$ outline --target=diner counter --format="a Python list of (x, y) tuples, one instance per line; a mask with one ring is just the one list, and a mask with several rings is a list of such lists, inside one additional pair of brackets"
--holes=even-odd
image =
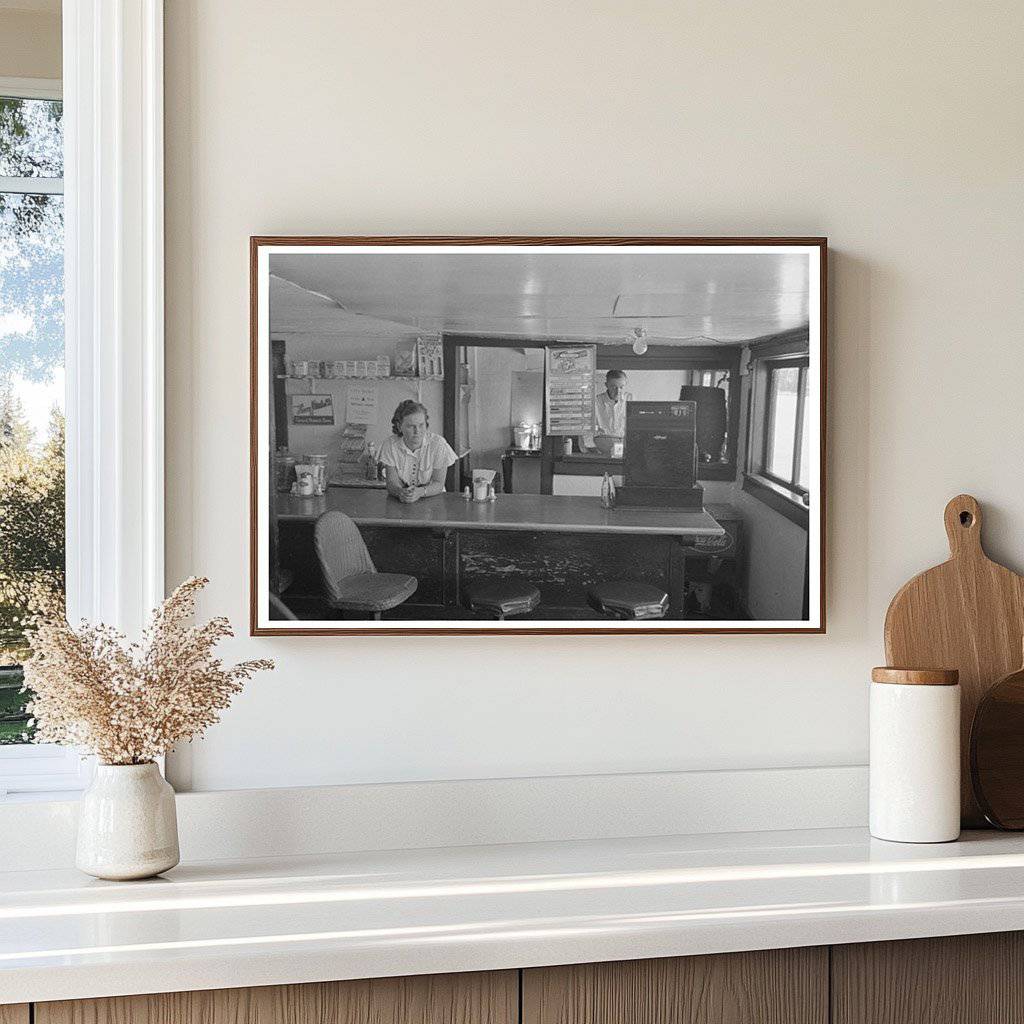
[(903, 845), (872, 841), (862, 829), (823, 830), (534, 843), (185, 863), (158, 879), (133, 883), (102, 883), (71, 870), (0, 872), (0, 1003), (509, 968), (1024, 929), (1024, 836), (991, 832), (967, 833), (957, 844)]
[(704, 537), (722, 536), (725, 531), (705, 510), (693, 511), (657, 509), (605, 509), (596, 497), (525, 494), (501, 494), (492, 502), (475, 502), (457, 494), (447, 493), (405, 504), (381, 491), (338, 488), (330, 488), (321, 497), (299, 497), (283, 493), (275, 496), (278, 521), (314, 522), (326, 510), (336, 509), (346, 513), (359, 525), (420, 528), (429, 527), (492, 531), (530, 531)]

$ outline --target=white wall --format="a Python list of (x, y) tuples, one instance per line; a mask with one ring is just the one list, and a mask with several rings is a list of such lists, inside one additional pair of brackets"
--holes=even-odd
[(62, 61), (60, 0), (53, 0), (33, 5), (36, 9), (27, 11), (24, 4), (0, 0), (0, 77), (15, 78), (36, 78), (58, 80), (62, 78)]
[(946, 5), (870, 0), (860, 4), (651, 2), (419, 0), (396, 2), (169, 0), (167, 24), (168, 354), (168, 567), (171, 582), (194, 570), (213, 578), (204, 611), (225, 611), (243, 632), (247, 616), (248, 235), (255, 233), (827, 234), (830, 238), (829, 634), (803, 637), (238, 639), (230, 653), (276, 657), (279, 671), (254, 683), (193, 754), (196, 788), (571, 772), (858, 763), (866, 757), (866, 680), (881, 656), (881, 622), (890, 594), (913, 572), (946, 557), (942, 505), (962, 489), (984, 501), (991, 554), (1022, 568), (1024, 487), (1013, 470), (1024, 441), (1020, 412), (1024, 129), (1023, 7), (1015, 3)]
[(803, 600), (808, 531), (794, 523), (759, 499), (743, 491), (741, 481), (736, 481), (730, 501), (743, 516), (748, 564), (746, 605), (754, 619), (801, 619), (803, 615)]

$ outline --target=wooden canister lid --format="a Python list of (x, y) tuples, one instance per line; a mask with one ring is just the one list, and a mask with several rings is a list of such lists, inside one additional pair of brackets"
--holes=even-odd
[(957, 685), (959, 681), (959, 672), (954, 669), (874, 667), (872, 671), (872, 682), (877, 683), (912, 685)]

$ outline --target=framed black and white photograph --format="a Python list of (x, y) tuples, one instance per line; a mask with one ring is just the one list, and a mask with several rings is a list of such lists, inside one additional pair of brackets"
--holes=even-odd
[(252, 238), (251, 243), (251, 627), (253, 634), (824, 632), (824, 472), (826, 239), (819, 238)]

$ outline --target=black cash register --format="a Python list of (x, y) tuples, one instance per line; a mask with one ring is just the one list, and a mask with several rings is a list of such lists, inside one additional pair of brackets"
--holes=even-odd
[(649, 508), (703, 509), (704, 488), (696, 483), (697, 468), (696, 401), (637, 402), (629, 401), (626, 408), (626, 427), (624, 443), (624, 483), (616, 492), (616, 507)]

